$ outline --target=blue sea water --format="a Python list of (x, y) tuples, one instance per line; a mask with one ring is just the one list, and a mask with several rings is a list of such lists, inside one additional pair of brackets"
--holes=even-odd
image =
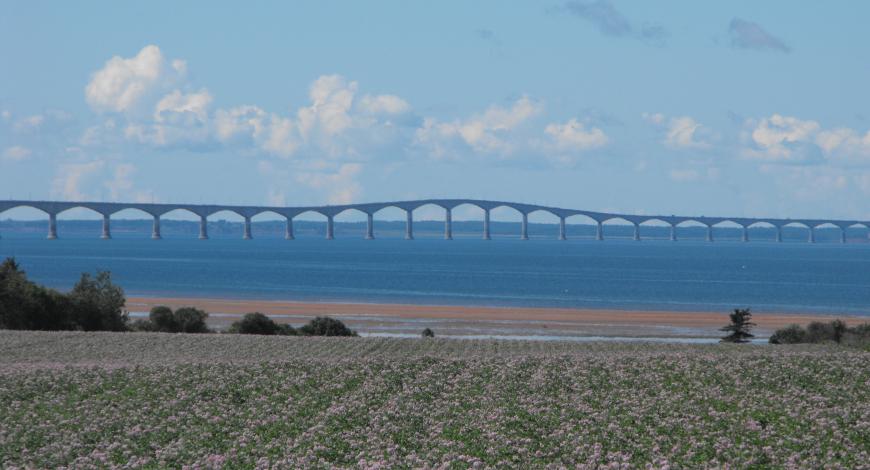
[(214, 239), (210, 240), (119, 238), (107, 241), (90, 238), (64, 238), (52, 241), (34, 237), (0, 238), (0, 257), (14, 256), (32, 279), (58, 289), (70, 289), (81, 273), (107, 269), (130, 296), (176, 296), (318, 301), (671, 310), (726, 311), (736, 307), (750, 307), (757, 312), (795, 312), (870, 315), (870, 244), (738, 242), (663, 241), (596, 240), (498, 240), (459, 239), (451, 241), (436, 239), (399, 240), (319, 239)]

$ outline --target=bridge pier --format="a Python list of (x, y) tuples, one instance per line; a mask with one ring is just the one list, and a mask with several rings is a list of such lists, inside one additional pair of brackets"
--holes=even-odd
[(160, 215), (153, 215), (153, 222), (152, 233), (151, 238), (155, 240), (162, 239), (160, 228)]
[(844, 227), (840, 227), (840, 243), (845, 244), (846, 242), (846, 228)]
[(209, 238), (207, 228), (207, 216), (200, 216), (199, 234), (198, 239), (202, 240), (206, 240)]
[(714, 240), (713, 233), (713, 229), (712, 225), (707, 225), (706, 240), (708, 242), (713, 242)]
[(58, 238), (57, 236), (56, 217), (56, 213), (49, 213), (49, 223), (47, 239), (53, 240)]
[(677, 242), (676, 224), (671, 223), (670, 228), (670, 240), (675, 242), (676, 240)]
[(110, 224), (110, 216), (107, 214), (103, 214), (102, 227), (101, 239), (111, 239)]
[(490, 209), (484, 209), (483, 232), (483, 240), (491, 240), (490, 223)]
[(641, 240), (639, 230), (639, 225), (638, 223), (634, 223), (634, 233), (633, 238), (635, 241), (639, 241)]
[(567, 240), (566, 233), (566, 221), (565, 217), (560, 217), (559, 226), (559, 237), (558, 239), (562, 241)]
[(410, 209), (406, 209), (406, 227), (405, 240), (414, 240), (413, 229), (413, 211)]
[(808, 242), (809, 243), (815, 243), (815, 236), (814, 227), (809, 227)]
[(452, 210), (449, 208), (445, 208), (445, 233), (444, 238), (447, 240), (453, 240), (452, 231)]
[(244, 219), (244, 229), (243, 238), (244, 240), (248, 240), (252, 239), (251, 226), (251, 219), (249, 216), (245, 216)]
[(782, 227), (780, 226), (776, 226), (776, 242), (781, 242), (783, 241), (782, 232)]
[(603, 229), (602, 222), (600, 221), (595, 221), (597, 222), (596, 231), (596, 240), (600, 241), (604, 240), (603, 233)]
[(748, 227), (746, 226), (742, 226), (742, 241), (744, 242), (748, 242), (749, 240)]
[(327, 216), (326, 239), (329, 240), (333, 240), (334, 238), (334, 220), (332, 215), (328, 215), (330, 216)]
[(374, 239), (373, 228), (373, 214), (369, 213), (367, 213), (367, 226), (366, 237), (364, 237), (368, 240), (372, 240)]
[(521, 230), (521, 234), (520, 239), (523, 240), (527, 240), (529, 239), (528, 234), (528, 217), (527, 213), (523, 213), (522, 216)]
[(293, 240), (295, 239), (293, 226), (293, 219), (292, 217), (288, 217), (286, 218), (285, 229), (285, 239), (288, 240)]

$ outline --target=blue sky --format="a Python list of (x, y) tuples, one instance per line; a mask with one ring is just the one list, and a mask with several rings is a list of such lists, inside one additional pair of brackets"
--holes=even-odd
[(870, 48), (867, 2), (651, 2), (633, 1), (501, 2), (259, 2), (254, 6), (213, 2), (9, 2), (0, 7), (0, 197), (299, 205), (436, 197), (500, 199), (578, 208), (629, 212), (749, 216), (870, 218)]

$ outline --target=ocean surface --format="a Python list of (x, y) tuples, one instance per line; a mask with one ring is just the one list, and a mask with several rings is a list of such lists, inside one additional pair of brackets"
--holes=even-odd
[(50, 241), (36, 235), (4, 234), (0, 242), (0, 257), (14, 256), (33, 280), (61, 290), (70, 289), (81, 273), (108, 269), (129, 296), (173, 296), (382, 303), (400, 303), (704, 311), (727, 311), (736, 307), (750, 307), (756, 312), (826, 313), (870, 315), (870, 243), (807, 243), (668, 241), (572, 240), (462, 239), (379, 240), (302, 238), (292, 241), (264, 238), (251, 240), (169, 238), (157, 241), (138, 236), (108, 240), (68, 237)]

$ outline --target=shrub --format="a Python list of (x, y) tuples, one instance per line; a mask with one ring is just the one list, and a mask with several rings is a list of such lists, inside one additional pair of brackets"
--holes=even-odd
[(155, 306), (150, 310), (149, 315), (150, 322), (152, 323), (153, 331), (166, 332), (180, 332), (180, 326), (171, 308), (164, 306)]
[(720, 331), (729, 332), (731, 333), (721, 339), (722, 342), (745, 343), (755, 336), (750, 333), (751, 327), (756, 325), (751, 320), (751, 314), (750, 309), (746, 309), (736, 309), (730, 315), (731, 323), (720, 329)]
[(93, 277), (86, 273), (82, 274), (80, 279), (69, 294), (72, 318), (76, 326), (86, 331), (127, 331), (128, 314), (124, 309), (125, 301), (124, 293), (122, 288), (112, 284), (110, 272), (100, 271)]
[(175, 320), (178, 324), (179, 332), (188, 333), (209, 333), (210, 331), (205, 323), (208, 315), (205, 311), (191, 307), (184, 307), (176, 310), (174, 314)]
[(0, 266), (0, 329), (56, 330), (66, 330), (76, 328), (69, 316), (70, 307), (68, 298), (57, 291), (40, 286), (28, 280), (25, 273), (13, 258), (7, 258)]
[(131, 331), (140, 332), (153, 332), (158, 331), (154, 324), (151, 320), (147, 319), (137, 319), (130, 323), (129, 328)]
[(773, 344), (794, 344), (807, 342), (807, 333), (802, 327), (796, 324), (793, 324), (778, 330), (769, 338), (769, 342)]
[(232, 333), (247, 334), (270, 335), (296, 335), (296, 330), (290, 325), (276, 323), (270, 317), (258, 312), (246, 314), (242, 319), (233, 323), (228, 331)]
[(432, 338), (435, 336), (434, 331), (427, 327), (421, 333), (421, 337), (426, 338)]
[(328, 317), (316, 317), (307, 324), (298, 329), (300, 333), (307, 336), (358, 336), (356, 332), (346, 327), (341, 321)]

